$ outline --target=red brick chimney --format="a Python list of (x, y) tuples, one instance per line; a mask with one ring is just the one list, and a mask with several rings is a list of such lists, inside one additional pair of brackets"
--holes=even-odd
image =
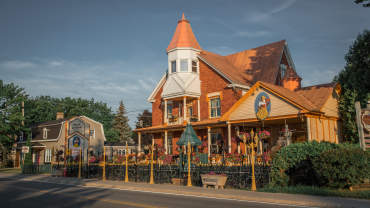
[(292, 69), (289, 67), (286, 72), (284, 77), (282, 79), (281, 83), (283, 87), (288, 89), (292, 91), (294, 91), (301, 88), (301, 82), (302, 78), (298, 76), (296, 72)]
[(64, 113), (62, 112), (57, 112), (56, 115), (56, 120), (64, 119)]

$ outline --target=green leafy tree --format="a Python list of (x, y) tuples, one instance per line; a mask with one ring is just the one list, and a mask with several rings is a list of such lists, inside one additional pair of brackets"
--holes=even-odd
[(108, 107), (106, 103), (98, 102), (93, 99), (72, 98), (68, 97), (64, 98), (55, 98), (48, 96), (38, 96), (40, 97), (31, 98), (26, 101), (25, 108), (26, 126), (30, 126), (40, 122), (55, 120), (57, 112), (63, 112), (65, 117), (68, 118), (75, 116), (79, 116), (84, 115), (103, 124), (104, 128), (104, 132), (107, 140), (111, 140), (113, 138), (118, 138), (117, 133), (112, 130), (112, 122), (114, 118), (114, 115), (110, 107)]
[(126, 110), (122, 100), (120, 103), (117, 114), (115, 116), (113, 124), (113, 128), (118, 132), (120, 142), (126, 142), (133, 143), (132, 139), (131, 138), (131, 129), (128, 123), (128, 118), (126, 115)]
[(22, 110), (21, 103), (27, 99), (27, 96), (23, 88), (17, 86), (12, 83), (6, 84), (0, 79), (0, 142), (3, 153), (3, 163), (7, 159), (7, 155), (9, 151), (14, 143), (16, 139), (20, 134), (28, 131), (29, 130), (22, 125), (22, 121), (24, 121), (24, 118), (22, 114)]
[[(148, 110), (145, 109), (143, 112), (138, 114), (136, 124), (135, 124), (137, 129), (139, 128), (143, 128), (152, 126), (152, 113)], [(143, 135), (142, 136), (142, 144), (145, 144), (149, 142), (147, 141), (151, 141), (151, 137), (149, 134), (145, 134)], [(136, 141), (137, 141), (138, 137), (137, 133), (133, 132), (132, 134), (132, 138)]]
[(365, 30), (361, 35), (360, 33), (351, 47), (345, 57), (346, 63), (345, 67), (335, 79), (340, 83), (342, 90), (338, 108), (340, 112), (343, 123), (343, 130), (344, 140), (348, 142), (357, 143), (358, 141), (358, 134), (355, 118), (355, 110), (354, 103), (359, 100), (364, 108), (369, 98), (370, 100), (370, 84), (369, 80), (370, 76), (370, 30)]
[(355, 3), (358, 4), (362, 4), (363, 7), (370, 7), (370, 0), (355, 0)]

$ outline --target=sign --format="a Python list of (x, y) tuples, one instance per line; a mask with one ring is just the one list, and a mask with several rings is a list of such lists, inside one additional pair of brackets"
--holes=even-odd
[(89, 129), (89, 125), (79, 118), (77, 118), (69, 122), (69, 135), (71, 135), (77, 132), (84, 136), (88, 136), (89, 133), (90, 135)]
[(25, 154), (29, 153), (29, 146), (22, 146), (22, 153), (26, 153)]
[(370, 132), (370, 110), (363, 110), (362, 116), (361, 117), (361, 121), (363, 125), (364, 128), (369, 132)]
[(271, 110), (271, 104), (270, 99), (267, 93), (263, 92), (262, 92), (258, 94), (255, 100), (255, 111), (257, 119), (262, 120), (266, 119), (269, 115)]

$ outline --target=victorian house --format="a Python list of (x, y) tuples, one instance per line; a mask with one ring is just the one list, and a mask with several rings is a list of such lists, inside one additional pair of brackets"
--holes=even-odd
[(179, 20), (172, 39), (167, 48), (168, 62), (168, 70), (160, 80), (148, 99), (152, 104), (152, 126), (135, 130), (138, 134), (139, 152), (141, 148), (141, 139), (143, 134), (150, 134), (153, 142), (164, 147), (166, 154), (178, 154), (177, 142), (187, 123), (191, 123), (203, 145), (202, 151), (210, 156), (212, 154), (218, 154), (222, 151), (229, 153), (244, 153), (244, 149), (240, 147), (239, 135), (252, 129), (260, 131), (267, 130), (270, 134), (269, 138), (264, 141), (264, 151), (268, 151), (280, 141), (287, 143), (303, 141), (323, 141), (339, 143), (340, 139), (340, 127), (337, 103), (340, 87), (333, 83), (324, 84), (306, 87), (301, 87), (301, 80), (293, 61), (286, 41), (282, 40), (224, 56), (205, 50), (200, 46), (193, 32), (189, 21), (184, 16)]

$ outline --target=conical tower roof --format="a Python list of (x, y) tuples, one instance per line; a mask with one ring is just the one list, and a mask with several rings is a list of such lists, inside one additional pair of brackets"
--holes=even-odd
[(201, 50), (201, 48), (198, 43), (194, 34), (193, 34), (191, 26), (189, 21), (185, 18), (184, 14), (182, 14), (182, 18), (178, 22), (178, 24), (173, 37), (168, 47), (167, 48), (167, 52), (175, 48), (182, 47), (192, 48), (196, 49)]

